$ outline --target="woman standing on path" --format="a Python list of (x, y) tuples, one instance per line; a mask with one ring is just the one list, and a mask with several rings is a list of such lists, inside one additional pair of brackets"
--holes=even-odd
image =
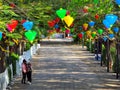
[(25, 59), (24, 58), (22, 65), (22, 78), (21, 83), (25, 84), (26, 82), (27, 69), (27, 64)]

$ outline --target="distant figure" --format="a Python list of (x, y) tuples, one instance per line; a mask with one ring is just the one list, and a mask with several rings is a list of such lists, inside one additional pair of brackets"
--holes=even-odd
[(27, 63), (25, 59), (24, 58), (22, 65), (22, 79), (21, 83), (25, 84), (26, 82), (27, 70)]
[(30, 62), (28, 62), (27, 67), (27, 76), (28, 84), (31, 84), (32, 80), (32, 67)]

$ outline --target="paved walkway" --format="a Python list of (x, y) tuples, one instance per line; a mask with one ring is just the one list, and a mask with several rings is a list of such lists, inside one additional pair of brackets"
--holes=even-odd
[(37, 55), (34, 56), (32, 61), (33, 69), (33, 81), (31, 85), (23, 84), (20, 83), (20, 79), (22, 78), (17, 78), (12, 90), (120, 90), (120, 80), (116, 79), (115, 78), (115, 74), (113, 73), (107, 73), (105, 67), (101, 67), (99, 61), (95, 61), (94, 59), (94, 55), (90, 53), (81, 47), (76, 45), (44, 45), (46, 46), (41, 46)]

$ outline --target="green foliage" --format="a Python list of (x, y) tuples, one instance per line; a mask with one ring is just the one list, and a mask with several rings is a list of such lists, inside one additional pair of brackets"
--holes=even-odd
[(26, 45), (24, 50), (26, 51), (30, 49), (31, 45), (29, 42), (26, 42)]
[(6, 36), (8, 36), (10, 38), (21, 39), (22, 37), (23, 36), (18, 33), (7, 33)]
[(13, 52), (12, 51), (11, 55), (13, 59), (14, 60), (18, 60), (19, 59), (19, 55)]

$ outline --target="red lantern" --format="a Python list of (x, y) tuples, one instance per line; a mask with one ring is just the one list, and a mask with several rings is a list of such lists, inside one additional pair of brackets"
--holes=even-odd
[(53, 21), (48, 21), (49, 28), (50, 27), (54, 27), (55, 23), (54, 19)]
[(58, 27), (56, 30), (57, 33), (60, 33), (60, 29)]
[(83, 11), (85, 13), (89, 12), (88, 11), (88, 6), (84, 6)]
[(16, 26), (18, 25), (18, 21), (16, 20), (12, 20), (11, 23), (12, 24)]
[(78, 36), (80, 39), (84, 36), (83, 35), (82, 33), (79, 33)]
[(55, 21), (55, 23), (58, 23), (60, 20), (60, 18), (56, 18)]
[(83, 11), (85, 13), (89, 12), (88, 11), (88, 9), (84, 8)]
[(17, 26), (18, 25), (18, 21), (16, 20), (11, 20), (11, 23), (10, 23), (6, 25), (8, 30), (11, 32), (13, 32)]
[(95, 16), (95, 19), (99, 19), (99, 15), (97, 13)]
[(15, 6), (14, 2), (13, 4), (12, 2), (10, 5), (11, 8), (14, 8)]
[(68, 11), (67, 10), (66, 15), (70, 15), (70, 12)]
[(27, 21), (23, 19), (22, 21), (21, 19), (21, 24), (22, 24)]
[(69, 32), (71, 31), (67, 29), (65, 32), (67, 34), (71, 33)]

